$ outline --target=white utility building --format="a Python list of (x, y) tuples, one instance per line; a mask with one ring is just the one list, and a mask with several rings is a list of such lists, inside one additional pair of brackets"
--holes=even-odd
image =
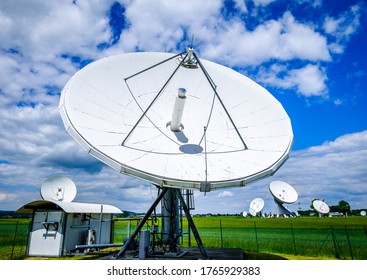
[[(45, 199), (30, 202), (18, 209), (16, 213), (25, 214), (32, 214), (32, 220), (29, 234), (27, 250), (27, 256), (35, 256), (58, 257), (69, 254), (74, 251), (77, 245), (104, 244), (108, 244), (113, 242), (113, 214), (122, 213), (120, 209), (110, 205), (102, 204), (81, 203), (68, 201), (42, 197)], [(60, 178), (65, 179), (65, 177), (59, 177), (56, 181), (60, 182)], [(70, 188), (66, 187), (64, 191), (69, 192)]]

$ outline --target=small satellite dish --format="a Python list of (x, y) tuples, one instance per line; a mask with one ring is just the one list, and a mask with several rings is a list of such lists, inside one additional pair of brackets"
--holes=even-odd
[(322, 214), (326, 214), (329, 213), (330, 210), (328, 205), (324, 202), (320, 200), (314, 200), (312, 204), (313, 204), (314, 209), (318, 212)]
[(257, 213), (261, 212), (264, 207), (264, 200), (261, 198), (255, 198), (250, 204), (249, 212), (250, 212), (252, 216), (256, 216), (257, 214)]
[(297, 193), (293, 187), (287, 183), (282, 181), (274, 181), (270, 183), (269, 189), (275, 200), (279, 202), (280, 203), (284, 203), (291, 204), (297, 201), (298, 197)]
[(248, 215), (247, 211), (244, 211), (242, 214), (244, 218), (245, 216), (245, 219)]
[(54, 176), (45, 180), (41, 186), (41, 197), (45, 200), (52, 200), (70, 202), (75, 198), (77, 190), (76, 191), (76, 186), (72, 180), (67, 177), (61, 176)]
[(366, 216), (366, 211), (363, 210), (360, 212), (361, 216)]

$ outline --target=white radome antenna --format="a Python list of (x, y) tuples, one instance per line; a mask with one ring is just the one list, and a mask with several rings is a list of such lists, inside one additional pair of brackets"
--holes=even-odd
[(41, 186), (41, 197), (45, 200), (50, 200), (70, 202), (75, 198), (77, 192), (76, 187), (76, 186), (72, 180), (67, 177), (61, 176), (54, 176), (45, 180)]
[(257, 216), (257, 214), (261, 212), (263, 210), (265, 203), (263, 199), (261, 198), (255, 198), (255, 199), (251, 201), (249, 209), (249, 213), (253, 216)]
[(330, 210), (329, 206), (323, 201), (319, 200), (314, 200), (312, 203), (314, 208), (318, 213), (323, 214), (328, 214)]
[(272, 181), (269, 186), (269, 189), (272, 195), (277, 206), (272, 215), (276, 217), (285, 216), (283, 217), (293, 216), (295, 215), (282, 204), (292, 204), (296, 202), (298, 198), (298, 195), (296, 191), (292, 186), (285, 182), (281, 181)]

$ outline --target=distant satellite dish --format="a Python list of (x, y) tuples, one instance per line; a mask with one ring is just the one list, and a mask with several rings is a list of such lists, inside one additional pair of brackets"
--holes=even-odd
[(363, 210), (360, 212), (361, 216), (366, 216), (366, 211)]
[(59, 176), (55, 176), (47, 179), (44, 182), (41, 186), (41, 197), (45, 200), (52, 200), (70, 202), (75, 198), (76, 194), (76, 187), (73, 181), (67, 177)]
[(256, 198), (250, 203), (249, 212), (250, 212), (252, 216), (256, 216), (257, 214), (263, 210), (265, 204), (263, 199), (261, 198)]
[(272, 215), (275, 217), (291, 217), (296, 216), (296, 214), (291, 212), (289, 209), (282, 204), (291, 204), (297, 201), (298, 197), (297, 193), (293, 187), (287, 183), (282, 181), (274, 181), (269, 184), (269, 189), (272, 195), (277, 206), (275, 210), (273, 211)]
[(107, 57), (87, 65), (73, 76), (64, 88), (61, 95), (59, 109), (65, 128), (81, 146), (93, 156), (119, 172), (142, 179), (162, 187), (197, 189), (204, 192), (227, 187), (242, 187), (254, 181), (273, 175), (288, 157), (293, 141), (293, 134), (290, 119), (281, 104), (265, 89), (245, 76), (227, 67), (205, 60), (199, 59), (192, 48), (179, 54), (146, 52), (130, 53)]
[(248, 215), (247, 211), (244, 211), (242, 214), (244, 218), (245, 216), (245, 219)]
[(251, 215), (252, 216), (256, 216), (257, 213), (254, 209), (250, 208), (249, 207), (249, 212)]
[(274, 181), (270, 183), (269, 189), (275, 200), (279, 202), (280, 203), (284, 203), (291, 204), (297, 201), (298, 197), (297, 193), (293, 187), (287, 183), (282, 181)]
[(314, 200), (312, 203), (315, 210), (320, 213), (323, 214), (325, 214), (329, 213), (330, 210), (328, 205), (324, 202), (320, 200)]

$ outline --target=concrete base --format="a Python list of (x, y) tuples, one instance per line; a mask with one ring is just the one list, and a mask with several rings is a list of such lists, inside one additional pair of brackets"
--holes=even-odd
[[(244, 252), (242, 249), (236, 248), (206, 248), (207, 253), (210, 260), (243, 260), (244, 258)], [(182, 257), (182, 259), (191, 260), (202, 259), (201, 251), (197, 248), (189, 248), (187, 254)]]
[[(206, 248), (207, 253), (210, 260), (244, 260), (244, 250), (237, 248)], [(180, 260), (197, 260), (202, 259), (202, 254), (198, 248), (185, 248), (181, 251), (185, 253), (173, 256), (172, 257), (172, 253), (156, 256), (147, 256), (145, 260), (153, 260), (172, 259), (172, 258)], [(138, 255), (137, 255), (136, 251), (127, 251), (124, 256), (118, 259), (122, 260), (127, 259), (125, 260), (138, 259)], [(115, 255), (109, 255), (111, 256), (106, 256), (100, 259), (115, 259)]]

